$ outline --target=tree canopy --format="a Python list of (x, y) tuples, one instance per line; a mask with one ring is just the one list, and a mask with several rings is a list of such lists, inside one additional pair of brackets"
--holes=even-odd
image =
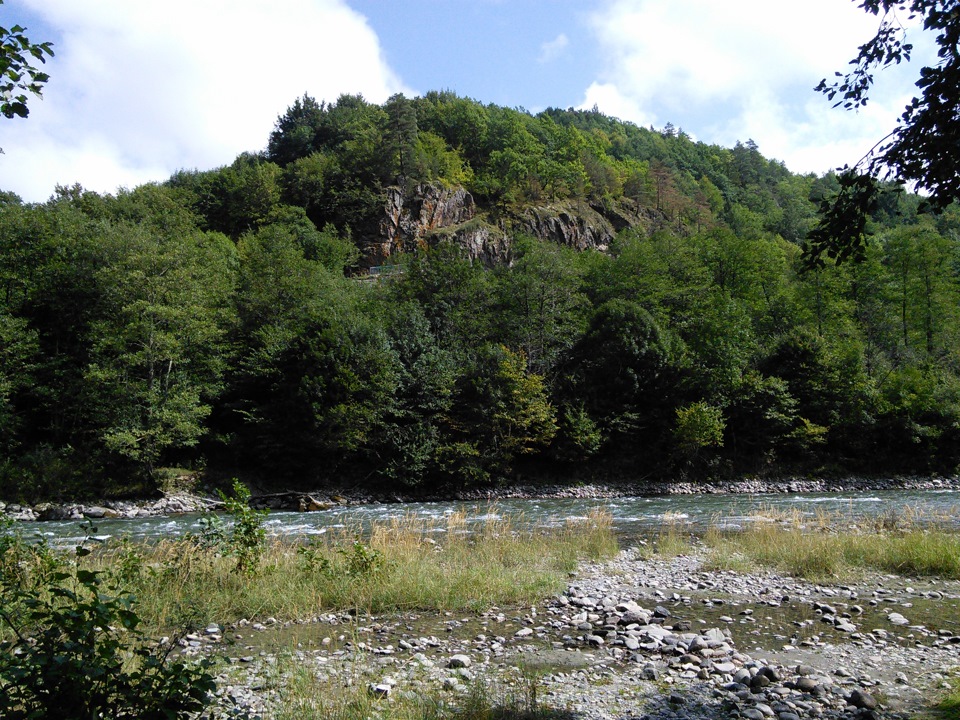
[[(226, 167), (178, 172), (167, 181), (107, 195), (61, 186), (46, 203), (30, 204), (0, 191), (0, 498), (30, 500), (142, 492), (191, 470), (313, 487), (328, 480), (392, 489), (483, 485), (522, 477), (695, 477), (828, 472), (952, 472), (960, 463), (960, 207), (918, 217), (916, 194), (879, 194), (865, 219), (863, 262), (803, 270), (800, 242), (815, 221), (817, 203), (845, 186), (843, 176), (795, 175), (748, 139), (729, 148), (694, 141), (681, 130), (644, 128), (592, 111), (552, 109), (533, 114), (441, 92), (373, 104), (356, 95), (321, 104), (304, 95), (280, 117), (264, 153), (243, 153)], [(366, 274), (364, 251), (382, 241), (397, 198), (434, 222), (418, 242), (397, 248), (390, 273)], [(440, 223), (430, 206), (445, 192), (475, 214)], [(484, 232), (497, 233), (498, 252), (476, 255), (474, 239)], [(583, 239), (602, 224), (608, 235)]]

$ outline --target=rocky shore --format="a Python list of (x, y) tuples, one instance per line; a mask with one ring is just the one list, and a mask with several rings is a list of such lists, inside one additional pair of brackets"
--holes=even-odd
[[(377, 492), (347, 487), (330, 488), (313, 491), (255, 492), (251, 504), (256, 507), (278, 510), (320, 511), (341, 505), (457, 500), (470, 501), (510, 499), (561, 498), (598, 499), (602, 498), (669, 495), (805, 493), (868, 490), (876, 491), (900, 489), (960, 489), (960, 477), (901, 476), (880, 478), (850, 477), (839, 479), (817, 478), (789, 478), (776, 480), (749, 478), (729, 481), (623, 482), (581, 484), (518, 484), (501, 487), (434, 493)], [(217, 509), (223, 503), (213, 494), (175, 492), (156, 498), (137, 500), (106, 500), (96, 503), (47, 503), (24, 505), (0, 501), (0, 514), (12, 519), (32, 522), (48, 520), (82, 520), (86, 518), (132, 518), (204, 512)]]
[(505, 696), (526, 697), (572, 720), (708, 720), (718, 717), (766, 720), (906, 718), (929, 706), (960, 666), (960, 630), (957, 626), (960, 582), (928, 581), (922, 584), (891, 576), (875, 576), (851, 585), (817, 585), (773, 573), (712, 572), (705, 569), (703, 551), (670, 559), (646, 559), (633, 547), (609, 562), (583, 566), (571, 578), (564, 593), (536, 606), (513, 610), (493, 608), (473, 616), (405, 614), (376, 617), (329, 613), (301, 623), (241, 622), (225, 629), (215, 625), (182, 641), (186, 652), (225, 654), (230, 658), (218, 676), (217, 715), (267, 717), (287, 692), (293, 674), (305, 672), (327, 696), (361, 691), (376, 699), (378, 717), (390, 717), (390, 704), (410, 696), (446, 696), (453, 705), (479, 681)]

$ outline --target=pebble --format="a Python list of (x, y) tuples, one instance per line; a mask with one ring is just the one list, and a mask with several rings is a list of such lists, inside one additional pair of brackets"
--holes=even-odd
[[(441, 633), (444, 639), (403, 634), (364, 632), (365, 649), (344, 646), (297, 653), (298, 660), (346, 683), (357, 674), (357, 659), (370, 664), (370, 675), (388, 673), (398, 681), (395, 688), (382, 680), (366, 687), (387, 686), (383, 703), (394, 703), (396, 696), (431, 690), (465, 694), (474, 679), (517, 687), (517, 669), (534, 659), (538, 667), (552, 668), (536, 680), (540, 703), (583, 720), (714, 720), (720, 716), (750, 720), (871, 720), (891, 702), (915, 702), (919, 708), (932, 685), (914, 688), (916, 682), (936, 683), (924, 670), (960, 665), (960, 637), (950, 632), (916, 630), (887, 621), (887, 628), (874, 628), (858, 619), (866, 613), (846, 604), (853, 596), (870, 596), (874, 588), (842, 588), (817, 586), (771, 573), (755, 575), (700, 571), (697, 553), (670, 559), (644, 560), (639, 554), (627, 549), (610, 562), (580, 566), (563, 594), (515, 614), (495, 608), (473, 619), (483, 627), (470, 629), (471, 619), (438, 619), (438, 627), (464, 626), (461, 639), (456, 632)], [(773, 597), (809, 613), (790, 626), (799, 633), (791, 641), (773, 644), (790, 648), (768, 657), (749, 640), (752, 626), (738, 621), (775, 612), (760, 602)], [(234, 680), (221, 682), (235, 691), (217, 694), (225, 706), (245, 708), (252, 715), (270, 716), (270, 693), (258, 691), (269, 657), (244, 656), (244, 661), (231, 667), (248, 672), (246, 691)], [(710, 609), (690, 594), (699, 590), (730, 607), (726, 615), (698, 616), (699, 608)], [(200, 651), (209, 651), (212, 643), (204, 642)], [(372, 620), (361, 621), (371, 627), (381, 627)], [(862, 629), (849, 619), (855, 615)], [(832, 615), (830, 624), (819, 620)]]

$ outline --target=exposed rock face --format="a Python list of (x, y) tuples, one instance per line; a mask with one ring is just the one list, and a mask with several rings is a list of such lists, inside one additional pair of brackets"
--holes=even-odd
[(510, 263), (512, 236), (523, 234), (579, 250), (594, 249), (605, 250), (620, 230), (631, 227), (654, 228), (659, 221), (627, 199), (610, 206), (573, 201), (533, 206), (509, 213), (497, 220), (488, 219), (487, 213), (478, 208), (472, 195), (462, 187), (449, 188), (423, 183), (410, 194), (397, 187), (388, 188), (383, 213), (371, 238), (366, 239), (363, 248), (366, 266), (390, 265), (392, 256), (433, 245), (443, 239), (451, 240), (463, 248), (469, 258), (490, 265)]
[(585, 250), (590, 248), (605, 249), (616, 235), (616, 231), (610, 222), (588, 205), (584, 205), (575, 211), (565, 206), (540, 206), (529, 208), (515, 222), (517, 229), (531, 236), (580, 250)]
[(364, 250), (370, 265), (388, 264), (390, 256), (398, 252), (411, 252), (425, 245), (424, 236), (429, 232), (456, 226), (472, 220), (476, 215), (476, 205), (471, 194), (461, 187), (450, 189), (435, 185), (419, 185), (412, 196), (406, 196), (400, 187), (388, 188), (384, 208), (384, 214), (379, 223), (379, 237)]
[(468, 258), (478, 261), (488, 266), (510, 262), (512, 257), (511, 249), (512, 245), (510, 238), (503, 229), (484, 224), (472, 225), (457, 229), (450, 233), (450, 238), (465, 251)]

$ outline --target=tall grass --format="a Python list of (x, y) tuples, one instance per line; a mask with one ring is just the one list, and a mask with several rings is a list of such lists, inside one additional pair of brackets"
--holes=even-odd
[(94, 554), (99, 567), (121, 574), (138, 597), (138, 610), (146, 622), (157, 629), (177, 627), (187, 620), (193, 623), (224, 622), (256, 618), (301, 619), (323, 612), (354, 609), (376, 612), (407, 609), (447, 611), (484, 609), (494, 605), (526, 604), (562, 589), (567, 574), (582, 559), (597, 559), (615, 554), (617, 547), (610, 515), (597, 512), (585, 520), (548, 531), (524, 530), (519, 521), (493, 519), (468, 530), (464, 515), (453, 514), (439, 524), (411, 517), (375, 526), (366, 536), (349, 530), (297, 542), (274, 540), (267, 545), (255, 573), (237, 573), (235, 559), (220, 556), (218, 548), (205, 548), (181, 539), (151, 545), (122, 545)]
[(737, 532), (723, 532), (713, 529), (706, 533), (705, 541), (711, 550), (710, 564), (719, 568), (735, 568), (745, 563), (775, 567), (796, 576), (814, 580), (850, 575), (865, 569), (916, 577), (933, 576), (960, 580), (960, 535), (937, 527), (916, 525), (900, 521), (894, 524), (882, 521), (857, 527), (822, 514), (814, 519), (794, 517), (760, 517), (748, 529)]
[(684, 530), (684, 519), (667, 513), (654, 539), (653, 549), (656, 555), (663, 558), (672, 558), (690, 553), (694, 547), (694, 538), (689, 532)]

